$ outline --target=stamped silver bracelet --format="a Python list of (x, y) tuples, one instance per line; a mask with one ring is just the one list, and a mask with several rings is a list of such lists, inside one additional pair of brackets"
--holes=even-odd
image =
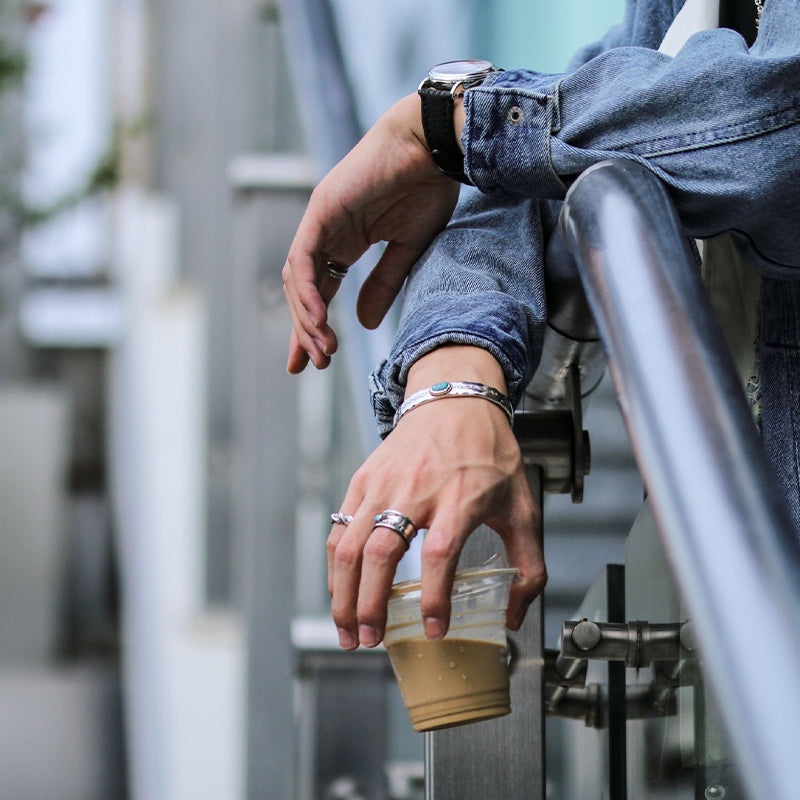
[(393, 422), (393, 426), (397, 425), (401, 418), (410, 411), (422, 405), (436, 400), (453, 397), (476, 397), (488, 400), (502, 409), (513, 426), (514, 413), (512, 405), (508, 398), (495, 388), (476, 382), (454, 381), (441, 381), (430, 387), (416, 392), (406, 399), (397, 410)]

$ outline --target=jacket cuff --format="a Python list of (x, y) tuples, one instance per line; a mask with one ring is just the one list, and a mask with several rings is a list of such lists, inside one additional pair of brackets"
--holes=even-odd
[[(436, 314), (431, 316), (404, 320), (388, 359), (383, 361), (370, 376), (370, 391), (379, 434), (383, 438), (391, 431), (395, 412), (403, 401), (409, 369), (420, 358), (438, 347), (449, 344), (471, 345), (484, 348), (494, 356), (504, 371), (507, 394), (513, 406), (517, 405), (535, 365), (531, 360), (518, 331), (527, 330), (529, 323), (519, 305), (505, 295), (499, 293), (488, 301), (483, 294), (479, 303), (467, 295), (436, 294), (435, 304)], [(542, 332), (537, 330), (532, 338), (540, 345), (533, 348), (538, 362)], [(491, 337), (480, 334), (480, 330), (492, 330)], [(458, 325), (454, 326), (447, 321), (458, 318)], [(488, 314), (487, 307), (493, 307)]]
[(465, 92), (465, 122), (462, 131), (462, 143), (465, 155), (465, 172), (478, 189), (489, 195), (562, 199), (567, 189), (553, 168), (550, 155), (550, 135), (559, 129), (558, 90), (552, 84), (552, 76), (548, 76), (549, 92), (541, 92), (518, 86), (516, 73), (502, 73), (492, 82)]

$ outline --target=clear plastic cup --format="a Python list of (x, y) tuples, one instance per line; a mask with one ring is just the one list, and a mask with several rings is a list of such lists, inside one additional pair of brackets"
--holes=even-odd
[(404, 702), (415, 730), (425, 731), (465, 724), (510, 713), (507, 642), (505, 620), (510, 588), (519, 571), (496, 565), (504, 562), (497, 555), (480, 567), (456, 572), (451, 599), (451, 620), (447, 635), (441, 640), (428, 640), (425, 636), (420, 606), (421, 586), (419, 579), (393, 585), (389, 602), (386, 632), (384, 640)]

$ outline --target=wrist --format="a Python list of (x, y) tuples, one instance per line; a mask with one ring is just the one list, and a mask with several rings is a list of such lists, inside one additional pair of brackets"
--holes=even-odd
[(396, 428), (400, 420), (409, 412), (433, 402), (446, 399), (452, 401), (468, 398), (478, 398), (489, 402), (501, 410), (506, 417), (509, 426), (513, 426), (514, 418), (514, 410), (508, 398), (498, 390), (483, 383), (470, 381), (440, 381), (407, 397), (398, 409), (394, 418), (394, 427)]
[(412, 394), (442, 381), (469, 381), (489, 385), (505, 395), (506, 391), (505, 377), (500, 363), (485, 348), (469, 345), (454, 345), (439, 347), (417, 360), (409, 370), (405, 394), (406, 399)]
[(417, 90), (422, 100), (421, 112), (423, 129), (432, 160), (445, 175), (462, 183), (472, 184), (464, 169), (464, 153), (460, 138), (464, 122), (463, 95), (472, 88), (481, 85), (490, 74), (499, 69), (486, 60), (468, 59), (441, 63), (431, 68)]
[(417, 93), (413, 93), (406, 96), (395, 103), (387, 113), (385, 117), (389, 122), (395, 135), (411, 140), (413, 144), (418, 145), (429, 153), (421, 118), (421, 100)]
[(455, 100), (454, 107), (454, 127), (455, 137), (462, 154), (464, 151), (461, 136), (466, 116), (463, 95), (459, 95)]

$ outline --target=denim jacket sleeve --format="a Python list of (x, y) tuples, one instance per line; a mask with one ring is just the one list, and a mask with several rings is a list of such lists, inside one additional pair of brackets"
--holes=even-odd
[(751, 50), (737, 33), (723, 28), (694, 34), (674, 59), (646, 46), (623, 46), (606, 50), (568, 74), (548, 75), (526, 71), (504, 71), (465, 95), (466, 121), (462, 136), (467, 173), (480, 190), (493, 196), (562, 198), (571, 179), (597, 161), (616, 158), (635, 159), (650, 168), (671, 188), (681, 219), (691, 235), (702, 238), (731, 231), (751, 262), (776, 277), (796, 276), (800, 260), (796, 226), (774, 226), (775, 219), (800, 219), (800, 186), (797, 154), (800, 137), (800, 8), (796, 0), (772, 0), (765, 8), (758, 39)]
[(537, 364), (546, 316), (543, 281), (543, 256), (546, 234), (556, 219), (558, 208), (548, 215), (549, 204), (530, 200), (496, 199), (464, 186), (453, 218), (413, 269), (407, 280), (399, 326), (388, 358), (371, 375), (370, 390), (379, 433), (384, 436), (391, 432), (394, 413), (403, 399), (408, 370), (418, 358), (446, 343), (478, 345), (490, 351), (503, 367), (509, 396), (515, 406)]
[(750, 50), (738, 34), (722, 29), (695, 34), (673, 59), (656, 50), (682, 1), (642, 0), (629, 3), (624, 23), (574, 58), (566, 73), (555, 75), (522, 70), (501, 72), (465, 95), (466, 121), (462, 135), (467, 173), (481, 193), (465, 189), (453, 220), (413, 271), (407, 286), (400, 326), (389, 358), (372, 376), (373, 403), (382, 435), (389, 431), (392, 409), (401, 401), (407, 370), (419, 356), (448, 341), (477, 344), (490, 350), (504, 367), (510, 396), (516, 402), (535, 368), (545, 313), (541, 255), (558, 206), (571, 180), (593, 163), (610, 158), (634, 159), (654, 171), (670, 188), (687, 231), (698, 238), (731, 231), (750, 262), (774, 277), (799, 277), (800, 194), (800, 8), (796, 0), (770, 0), (765, 9), (758, 40)]

